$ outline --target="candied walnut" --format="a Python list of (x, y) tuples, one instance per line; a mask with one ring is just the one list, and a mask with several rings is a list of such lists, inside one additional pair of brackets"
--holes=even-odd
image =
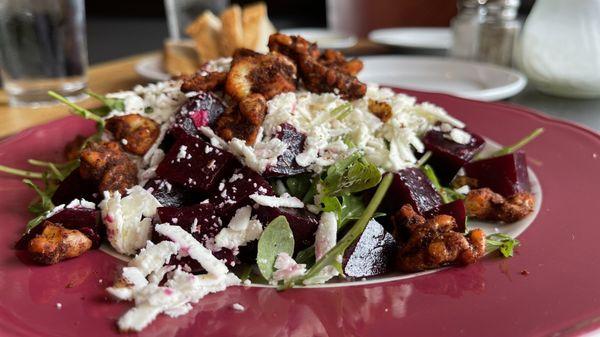
[(211, 91), (222, 90), (225, 84), (227, 77), (227, 72), (212, 72), (200, 71), (192, 75), (183, 76), (181, 77), (182, 81), (181, 90), (183, 92), (190, 92)]
[(68, 161), (71, 161), (79, 158), (82, 149), (87, 139), (88, 138), (80, 135), (77, 135), (73, 140), (67, 143), (64, 150), (65, 156)]
[(392, 109), (389, 103), (384, 102), (380, 102), (369, 98), (368, 103), (368, 108), (371, 113), (378, 117), (381, 121), (385, 123), (386, 122), (392, 118)]
[(453, 217), (446, 215), (438, 215), (430, 219), (426, 219), (414, 211), (410, 205), (403, 205), (398, 214), (405, 219), (405, 224), (409, 232), (409, 239), (399, 248), (396, 259), (396, 267), (402, 272), (416, 272), (452, 264), (464, 265), (476, 262), (485, 252), (485, 233), (479, 229), (472, 230), (466, 236), (456, 231), (457, 225)]
[(131, 187), (137, 184), (137, 169), (136, 165), (121, 149), (118, 143), (114, 142), (103, 142), (101, 143), (90, 143), (82, 150), (81, 157), (80, 174), (82, 178), (95, 180), (99, 182), (99, 191), (118, 191), (124, 194), (126, 189)]
[(144, 155), (152, 146), (160, 134), (160, 129), (158, 124), (153, 120), (147, 117), (136, 114), (129, 114), (122, 116), (117, 116), (109, 118), (106, 123), (106, 129), (113, 133), (114, 137), (118, 140), (121, 141), (126, 151), (136, 155)]
[(361, 60), (357, 59), (346, 60), (343, 54), (339, 51), (329, 49), (325, 49), (317, 61), (325, 66), (334, 68), (343, 72), (350, 75), (355, 76), (363, 69), (363, 63)]
[(320, 52), (316, 44), (310, 42), (299, 36), (291, 36), (279, 33), (270, 35), (268, 45), (270, 51), (279, 53), (287, 56), (297, 62), (300, 55), (307, 55), (314, 58), (318, 58), (320, 56)]
[(73, 258), (81, 255), (92, 248), (92, 241), (85, 235), (79, 231), (67, 229), (59, 225), (46, 221), (42, 226), (45, 226), (42, 232), (29, 241), (27, 249), (33, 260), (39, 263), (48, 265), (57, 263), (66, 259)]
[(216, 133), (225, 140), (229, 141), (234, 138), (245, 140), (248, 145), (254, 144), (259, 130), (264, 120), (267, 109), (267, 105), (265, 97), (260, 94), (252, 94), (242, 99), (237, 106), (232, 107), (228, 112), (221, 115), (216, 122)]
[(261, 94), (268, 100), (277, 95), (284, 92), (296, 91), (296, 75), (297, 71), (296, 66), (290, 59), (283, 55), (274, 53), (265, 55), (241, 49), (237, 52), (233, 59), (231, 69), (227, 76), (225, 87), (225, 92), (238, 101), (253, 93), (257, 93)]
[(482, 220), (501, 221), (507, 223), (511, 223), (519, 220), (531, 213), (535, 205), (535, 197), (530, 192), (520, 192), (509, 198), (505, 198), (488, 188), (473, 189), (468, 193), (464, 201), (468, 216)]
[(304, 86), (311, 92), (318, 93), (332, 92), (338, 94), (345, 99), (357, 99), (363, 97), (366, 92), (366, 85), (353, 76), (332, 67), (328, 67), (320, 63), (314, 58), (305, 55), (301, 55), (298, 62), (300, 73)]

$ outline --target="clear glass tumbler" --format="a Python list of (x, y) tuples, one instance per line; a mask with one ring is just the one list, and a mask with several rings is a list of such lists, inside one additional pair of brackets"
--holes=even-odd
[(46, 94), (50, 89), (72, 99), (84, 97), (83, 93), (87, 83), (86, 71), (88, 66), (85, 25), (85, 7), (84, 0), (0, 0), (0, 67), (4, 87), (9, 97), (10, 106), (37, 106), (49, 104), (54, 101)]

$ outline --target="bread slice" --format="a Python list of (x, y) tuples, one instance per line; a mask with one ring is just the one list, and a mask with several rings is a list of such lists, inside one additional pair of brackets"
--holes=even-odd
[(219, 58), (221, 55), (219, 43), (219, 37), (222, 27), (221, 20), (214, 15), (211, 11), (206, 10), (191, 23), (186, 29), (187, 34), (194, 39), (200, 63)]
[(175, 76), (192, 74), (196, 72), (199, 68), (198, 56), (195, 47), (195, 42), (192, 40), (166, 40), (164, 44), (163, 52), (164, 66), (166, 71), (171, 75)]
[(259, 2), (243, 7), (242, 18), (244, 38), (244, 47), (253, 50), (260, 52), (267, 52), (268, 50), (267, 45), (269, 32), (266, 31), (269, 30), (268, 24), (267, 7), (264, 2)]
[(242, 20), (242, 11), (239, 5), (233, 5), (223, 11), (220, 17), (221, 19), (222, 27), (219, 41), (221, 53), (221, 56), (226, 57), (232, 56), (235, 50), (243, 46), (244, 38)]

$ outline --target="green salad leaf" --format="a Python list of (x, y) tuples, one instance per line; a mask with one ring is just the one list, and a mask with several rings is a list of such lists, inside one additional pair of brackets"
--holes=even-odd
[(486, 247), (488, 251), (492, 251), (498, 249), (502, 255), (506, 258), (514, 256), (514, 249), (520, 245), (520, 241), (506, 234), (500, 233), (496, 233), (487, 236), (486, 241)]
[(488, 158), (496, 157), (508, 154), (513, 153), (521, 148), (539, 136), (545, 130), (542, 128), (538, 128), (528, 135), (514, 144), (503, 148), (491, 154)]
[(342, 255), (349, 246), (360, 237), (369, 222), (372, 218), (388, 190), (391, 184), (393, 178), (393, 174), (387, 174), (382, 179), (373, 197), (359, 218), (336, 245), (323, 256), (309, 269), (305, 275), (294, 280), (293, 283), (299, 283), (310, 279), (318, 275), (323, 268), (329, 265), (336, 266), (338, 257)]
[(441, 186), (438, 178), (433, 169), (430, 165), (426, 164), (420, 167), (420, 168), (427, 177), (431, 182), (434, 187), (438, 192), (442, 198), (443, 203), (449, 203), (459, 199), (464, 199), (465, 196), (448, 187)]
[(125, 103), (124, 99), (114, 98), (110, 98), (106, 96), (87, 90), (86, 93), (90, 96), (99, 101), (104, 105), (105, 109), (97, 111), (104, 113), (105, 117), (110, 111), (114, 110), (121, 111), (121, 112), (125, 111)]
[(257, 260), (257, 264), (261, 274), (266, 280), (270, 280), (274, 270), (274, 263), (279, 253), (286, 253), (292, 256), (294, 249), (294, 240), (292, 231), (287, 220), (284, 216), (279, 216), (269, 223), (264, 230), (258, 242)]
[(302, 200), (306, 195), (311, 188), (312, 184), (311, 176), (307, 174), (302, 174), (289, 177), (285, 180), (285, 184), (289, 193), (289, 194)]
[(381, 181), (381, 174), (378, 168), (373, 164), (369, 162), (364, 158), (363, 154), (359, 152), (355, 152), (350, 156), (335, 163), (328, 168), (326, 178), (322, 181), (323, 189), (323, 194), (327, 196), (340, 196), (365, 190), (375, 186)]

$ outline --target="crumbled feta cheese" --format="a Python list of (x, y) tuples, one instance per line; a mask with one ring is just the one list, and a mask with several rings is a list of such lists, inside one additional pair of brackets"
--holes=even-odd
[(279, 197), (273, 196), (261, 195), (256, 193), (251, 195), (250, 194), (250, 198), (260, 205), (265, 206), (277, 208), (278, 207), (303, 208), (305, 204), (301, 200), (286, 193), (285, 193)]
[(306, 272), (306, 264), (298, 264), (288, 253), (283, 252), (278, 254), (274, 264), (275, 269), (276, 269), (272, 276), (272, 280), (276, 283), (281, 280), (288, 281), (296, 277), (304, 275)]
[(176, 157), (176, 158), (178, 161), (182, 159), (185, 159), (187, 155), (187, 146), (183, 145), (180, 146), (177, 156)]
[(90, 202), (84, 199), (74, 199), (65, 207), (71, 209), (78, 208), (96, 209), (96, 204), (92, 202)]
[(62, 303), (58, 302), (57, 304), (56, 302), (56, 308), (60, 310), (62, 307)]
[(471, 140), (471, 135), (463, 130), (461, 129), (456, 128), (452, 129), (448, 135), (448, 138), (455, 142), (456, 143), (464, 145), (468, 144)]
[(234, 310), (242, 312), (245, 311), (245, 307), (242, 305), (238, 303), (234, 303), (232, 306), (232, 307)]
[(470, 187), (468, 185), (464, 185), (454, 190), (456, 191), (456, 192), (461, 194), (466, 195), (470, 192)]
[(257, 220), (250, 220), (252, 209), (250, 206), (246, 206), (237, 210), (234, 216), (230, 221), (227, 228), (223, 228), (215, 237), (215, 247), (218, 249), (223, 248), (236, 249), (241, 246), (245, 246), (248, 242), (256, 240), (259, 238), (262, 232), (262, 224)]
[(152, 218), (156, 213), (156, 209), (162, 205), (150, 193), (140, 186), (135, 186), (129, 190), (126, 197), (121, 198), (121, 194), (117, 191), (111, 193), (107, 191), (104, 192), (104, 199), (99, 205), (102, 215), (102, 219), (107, 229), (107, 237), (112, 247), (118, 252), (124, 254), (131, 255), (144, 246), (151, 235)]
[(189, 233), (179, 226), (174, 226), (167, 224), (160, 224), (155, 226), (155, 230), (159, 233), (167, 237), (177, 244), (179, 248), (180, 255), (185, 256), (189, 255), (190, 257), (199, 262), (202, 267), (211, 274), (218, 275), (225, 275), (228, 270), (224, 263), (212, 255), (212, 253), (199, 242)]
[(315, 255), (317, 260), (319, 259), (332, 248), (335, 246), (337, 239), (337, 221), (335, 213), (331, 212), (322, 212), (318, 228), (315, 235)]

